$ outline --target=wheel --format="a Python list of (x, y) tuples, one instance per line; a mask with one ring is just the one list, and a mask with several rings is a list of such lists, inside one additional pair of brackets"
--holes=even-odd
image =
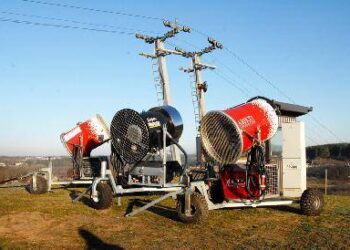
[(48, 192), (48, 181), (42, 176), (38, 176), (40, 175), (36, 176), (36, 187), (34, 187), (33, 182), (33, 178), (31, 178), (30, 183), (27, 188), (28, 192), (32, 194), (43, 194)]
[(99, 183), (96, 188), (97, 192), (97, 197), (95, 197), (91, 198), (92, 204), (92, 206), (96, 209), (100, 210), (109, 208), (111, 206), (112, 202), (113, 195), (111, 187), (106, 183)]
[(198, 223), (204, 221), (208, 216), (208, 209), (206, 201), (204, 197), (200, 194), (196, 192), (191, 195), (191, 215), (186, 215), (185, 212), (185, 196), (183, 195), (179, 196), (177, 200), (176, 209), (179, 218), (182, 222), (187, 223)]
[(315, 189), (308, 189), (303, 192), (303, 193), (300, 200), (300, 207), (303, 214), (309, 216), (314, 216), (318, 215), (322, 212), (324, 205), (324, 201), (323, 194), (319, 191)]

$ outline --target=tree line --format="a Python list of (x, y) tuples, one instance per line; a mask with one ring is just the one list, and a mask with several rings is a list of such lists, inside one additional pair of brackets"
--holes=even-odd
[(308, 160), (312, 160), (316, 158), (329, 158), (337, 160), (349, 160), (350, 158), (350, 143), (341, 143), (337, 144), (329, 144), (313, 146), (307, 147), (306, 151), (307, 157)]

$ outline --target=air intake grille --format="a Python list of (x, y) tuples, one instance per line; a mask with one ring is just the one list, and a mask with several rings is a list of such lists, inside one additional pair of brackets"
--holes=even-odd
[(267, 179), (268, 189), (266, 194), (266, 198), (278, 197), (280, 195), (279, 182), (279, 170), (277, 165), (275, 164), (268, 164), (266, 165)]
[(228, 117), (224, 112), (213, 111), (206, 114), (202, 120), (201, 125), (201, 137), (203, 146), (208, 155), (214, 160), (222, 164), (228, 164), (235, 163), (237, 159), (241, 154), (242, 142), (241, 135), (239, 129), (230, 117)]
[(149, 150), (149, 132), (148, 128), (146, 124), (138, 112), (130, 109), (123, 109), (116, 113), (112, 121), (111, 126), (111, 131), (112, 145), (115, 150), (122, 158), (122, 159), (128, 163), (135, 163), (141, 160), (145, 157)]

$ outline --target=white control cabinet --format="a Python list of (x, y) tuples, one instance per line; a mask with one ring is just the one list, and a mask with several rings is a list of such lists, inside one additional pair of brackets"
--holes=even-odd
[(282, 148), (282, 161), (283, 165), (282, 174), (282, 182), (281, 189), (282, 187), (283, 196), (288, 197), (300, 197), (302, 193), (306, 188), (306, 159), (305, 136), (305, 130), (303, 122), (295, 122), (291, 123), (282, 123), (282, 141), (283, 139)]

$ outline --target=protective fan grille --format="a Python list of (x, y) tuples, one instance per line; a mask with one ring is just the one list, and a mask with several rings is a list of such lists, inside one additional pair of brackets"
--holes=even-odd
[(146, 124), (138, 112), (130, 109), (124, 109), (117, 112), (114, 117), (111, 124), (111, 131), (112, 145), (115, 150), (122, 158), (125, 162), (130, 163), (135, 163), (143, 159), (149, 151), (149, 133), (148, 128)]
[(222, 112), (212, 111), (205, 115), (201, 122), (201, 138), (204, 149), (209, 156), (210, 157), (217, 162), (223, 164), (229, 164), (234, 163), (241, 154), (241, 150), (242, 144), (241, 135), (239, 129), (236, 125), (232, 120), (232, 119)]

